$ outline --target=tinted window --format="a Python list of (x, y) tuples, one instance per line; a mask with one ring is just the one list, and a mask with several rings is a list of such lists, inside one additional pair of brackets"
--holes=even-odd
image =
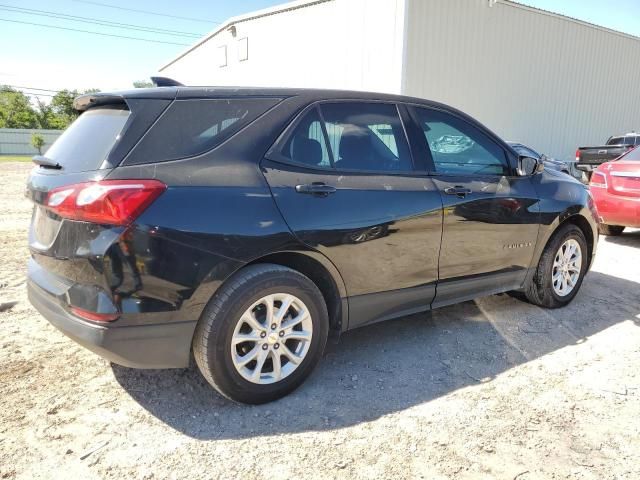
[(416, 108), (415, 111), (420, 125), (423, 130), (430, 149), (435, 166), (436, 172), (446, 174), (480, 174), (503, 175), (508, 174), (509, 170), (504, 150), (486, 135), (476, 128), (464, 121), (450, 114), (435, 110)]
[(623, 137), (612, 137), (607, 143), (607, 145), (621, 145), (625, 142), (624, 141)]
[(245, 99), (179, 100), (175, 101), (161, 117), (153, 128), (146, 134), (127, 160), (127, 164), (147, 163), (167, 161), (201, 154), (217, 146), (277, 103), (277, 99)]
[(328, 151), (322, 130), (321, 120), (316, 108), (314, 108), (302, 118), (287, 141), (282, 151), (282, 155), (294, 162), (315, 167), (330, 168), (331, 165)]
[(345, 103), (322, 104), (321, 108), (336, 169), (343, 169), (384, 172), (395, 171), (412, 171), (412, 163), (403, 128), (395, 105), (386, 104), (349, 102)]
[(73, 172), (88, 171), (98, 169), (107, 158), (111, 150), (120, 136), (130, 113), (129, 110), (109, 108), (93, 108), (81, 114), (46, 152), (46, 157), (62, 165), (65, 172)]

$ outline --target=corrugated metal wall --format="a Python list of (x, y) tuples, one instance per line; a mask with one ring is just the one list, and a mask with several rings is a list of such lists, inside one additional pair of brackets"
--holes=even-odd
[[(572, 158), (577, 147), (603, 143), (609, 136), (640, 129), (640, 39), (502, 0), (490, 7), (490, 0), (329, 0), (309, 4), (299, 1), (230, 21), (200, 45), (162, 69), (162, 73), (188, 84), (321, 87), (401, 93), (439, 101), (455, 106), (475, 117), (505, 139), (523, 142), (544, 153), (563, 159)], [(238, 56), (239, 43), (247, 38), (249, 58), (242, 62)], [(226, 47), (227, 61), (223, 68), (219, 63), (220, 47)], [(227, 30), (230, 25), (236, 26), (236, 37)]]
[(38, 153), (36, 149), (31, 144), (31, 138), (34, 133), (41, 135), (45, 141), (45, 146), (41, 149), (44, 153), (63, 132), (62, 130), (26, 129), (10, 129), (0, 128), (0, 155), (34, 155)]
[(610, 135), (640, 130), (640, 43), (639, 39), (504, 1), (490, 7), (488, 0), (408, 0), (408, 28), (406, 33), (405, 70), (403, 93), (440, 101), (456, 107), (477, 118), (505, 139), (523, 142), (542, 152), (564, 159), (573, 157), (576, 147), (603, 143)]
[[(404, 0), (328, 0), (307, 5), (303, 2), (295, 2), (263, 12), (256, 12), (245, 19), (231, 20), (198, 46), (182, 57), (161, 68), (161, 73), (189, 85), (215, 85), (329, 88), (382, 91), (400, 93), (404, 23)], [(245, 41), (248, 48), (248, 60), (240, 60), (240, 54), (244, 49)], [(226, 27), (235, 26), (235, 37)]]

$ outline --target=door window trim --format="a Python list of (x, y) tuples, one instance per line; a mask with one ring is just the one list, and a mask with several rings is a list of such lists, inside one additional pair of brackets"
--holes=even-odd
[[(410, 117), (420, 132), (422, 137), (419, 141), (426, 147), (427, 163), (428, 170), (423, 172), (429, 176), (438, 177), (449, 177), (453, 176), (468, 177), (503, 177), (512, 178), (518, 176), (514, 167), (512, 159), (513, 155), (505, 148), (501, 139), (481, 124), (472, 122), (453, 111), (439, 106), (431, 106), (408, 102), (404, 102)], [(436, 171), (435, 164), (430, 146), (416, 112), (417, 108), (440, 112), (451, 116), (484, 134), (492, 142), (503, 151), (508, 172), (502, 175), (469, 173), (448, 174)]]
[[(300, 168), (326, 173), (330, 172), (372, 176), (424, 176), (424, 172), (417, 169), (412, 144), (400, 107), (404, 103), (392, 100), (360, 99), (345, 99), (326, 99), (315, 101), (304, 108), (289, 124), (267, 152), (264, 158), (276, 162)], [(395, 106), (396, 113), (404, 136), (411, 163), (412, 170), (397, 171), (365, 170), (336, 168), (334, 155), (329, 140), (321, 105), (337, 103), (383, 104)], [(308, 113), (316, 108), (322, 123), (323, 135), (330, 158), (331, 166), (327, 167), (314, 166), (293, 161), (284, 155), (282, 151), (293, 133)]]

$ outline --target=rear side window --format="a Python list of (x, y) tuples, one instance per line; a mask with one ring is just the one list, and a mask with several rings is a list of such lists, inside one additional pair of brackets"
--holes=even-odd
[(280, 151), (281, 156), (293, 162), (317, 168), (334, 168), (340, 170), (350, 170), (379, 173), (412, 171), (412, 161), (407, 141), (397, 108), (395, 104), (356, 102), (342, 102), (338, 103), (323, 103), (312, 108), (297, 124)]
[(178, 100), (174, 102), (145, 136), (127, 159), (126, 164), (154, 163), (180, 159), (205, 153), (223, 142), (279, 102), (279, 99), (242, 98), (244, 99), (210, 99)]
[(314, 167), (327, 168), (331, 168), (331, 162), (327, 146), (324, 137), (321, 120), (316, 108), (314, 108), (302, 118), (285, 144), (281, 154), (286, 158), (294, 162)]
[(99, 169), (120, 137), (130, 114), (128, 110), (121, 108), (93, 108), (81, 114), (46, 152), (46, 157), (58, 163), (62, 166), (65, 173), (89, 171)]
[(392, 104), (347, 102), (322, 104), (321, 109), (325, 122), (328, 138), (333, 155), (336, 169), (384, 172), (406, 172), (412, 170), (412, 162), (408, 146), (400, 118), (396, 106)]
[(611, 138), (608, 142), (607, 145), (620, 145), (624, 144), (624, 139), (621, 137), (613, 137), (615, 138)]

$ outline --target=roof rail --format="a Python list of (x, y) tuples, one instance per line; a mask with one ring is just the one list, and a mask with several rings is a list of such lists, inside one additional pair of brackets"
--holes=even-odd
[(151, 80), (156, 87), (177, 87), (184, 86), (183, 84), (177, 81), (167, 77), (152, 76)]

